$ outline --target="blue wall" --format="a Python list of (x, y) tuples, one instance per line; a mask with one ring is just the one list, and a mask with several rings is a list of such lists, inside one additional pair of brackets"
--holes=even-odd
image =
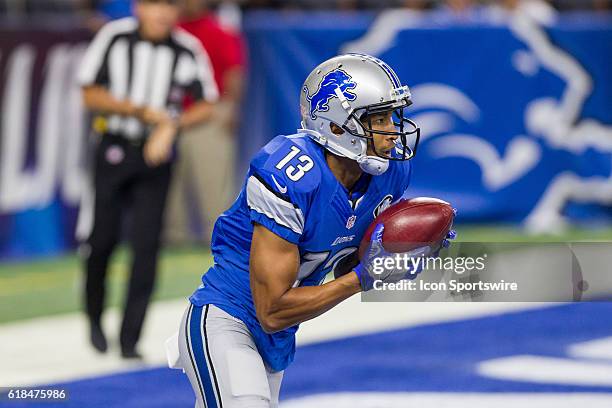
[[(254, 12), (244, 17), (244, 31), (249, 47), (249, 74), (241, 121), (239, 175), (245, 171), (250, 156), (275, 135), (293, 133), (299, 126), (299, 97), (302, 81), (318, 63), (341, 52), (364, 52), (378, 56), (395, 68), (401, 80), (412, 88), (414, 103), (410, 114), (421, 126), (424, 134), (414, 163), (413, 196), (435, 196), (451, 201), (459, 210), (459, 222), (525, 222), (545, 229), (563, 219), (609, 222), (608, 204), (612, 201), (612, 71), (612, 18), (575, 14), (561, 16), (557, 22), (545, 27), (527, 20), (516, 20), (480, 15), (475, 20), (456, 22), (440, 12), (421, 16), (394, 11), (376, 15), (372, 13), (296, 13)], [(61, 196), (63, 178), (57, 177), (57, 197), (38, 204), (0, 210), (0, 259), (58, 253), (72, 247), (77, 203)], [(37, 53), (32, 80), (33, 93), (28, 127), (28, 158), (25, 170), (37, 165), (37, 147), (44, 138), (37, 129), (39, 95), (46, 78), (46, 59), (54, 44), (83, 42), (83, 31), (55, 33), (51, 36), (25, 28), (1, 36), (0, 89), (6, 89), (8, 66), (12, 54), (18, 45), (33, 44)]]

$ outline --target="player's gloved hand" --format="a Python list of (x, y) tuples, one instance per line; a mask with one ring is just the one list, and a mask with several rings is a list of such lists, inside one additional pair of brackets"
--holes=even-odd
[[(457, 237), (457, 233), (454, 229), (450, 229), (445, 238), (441, 241), (440, 246), (430, 255), (433, 257), (438, 257), (441, 250), (441, 249), (450, 247), (451, 243), (451, 241), (455, 239)], [(457, 214), (457, 211), (454, 207), (453, 210), (454, 216), (458, 215)]]
[[(372, 233), (371, 239), (369, 247), (360, 263), (354, 269), (359, 279), (363, 291), (367, 291), (373, 288), (374, 282), (377, 280), (387, 283), (394, 283), (404, 279), (414, 279), (421, 272), (423, 264), (422, 261), (417, 263), (408, 261), (402, 264), (408, 268), (395, 268), (398, 259), (422, 258), (426, 256), (431, 252), (431, 248), (427, 246), (420, 247), (405, 253), (390, 253), (385, 250), (382, 243), (382, 239), (384, 228), (384, 224), (378, 224)], [(385, 267), (386, 259), (391, 259), (394, 265), (392, 268)], [(387, 261), (390, 265), (391, 261)]]
[(440, 252), (443, 248), (448, 248), (456, 237), (457, 235), (456, 231), (451, 229), (447, 234), (446, 236), (440, 243), (436, 250), (433, 251), (430, 256), (433, 257), (438, 257)]
[(448, 248), (451, 244), (452, 243), (451, 241), (455, 239), (457, 235), (457, 234), (456, 230), (452, 229), (447, 233), (447, 234), (445, 239), (442, 242), (442, 247), (444, 248)]

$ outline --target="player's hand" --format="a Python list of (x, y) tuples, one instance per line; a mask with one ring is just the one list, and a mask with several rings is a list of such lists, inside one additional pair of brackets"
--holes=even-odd
[(450, 247), (452, 241), (456, 238), (457, 234), (455, 230), (450, 230), (447, 234), (446, 236), (440, 243), (432, 253), (430, 256), (433, 257), (438, 257), (440, 252), (442, 249)]
[(389, 268), (385, 267), (385, 260), (390, 258), (395, 265), (397, 259), (414, 259), (423, 258), (429, 255), (432, 249), (428, 246), (419, 247), (405, 253), (390, 253), (385, 250), (383, 246), (382, 239), (384, 228), (384, 224), (378, 224), (373, 230), (369, 247), (360, 263), (354, 269), (359, 279), (363, 291), (367, 291), (373, 288), (375, 279), (387, 283), (394, 283), (406, 279), (412, 280), (422, 271), (423, 261), (417, 262), (407, 262), (407, 268)]
[[(439, 256), (439, 252), (444, 248), (449, 248), (453, 240), (457, 237), (457, 233), (455, 229), (451, 229), (447, 234), (445, 238), (441, 241), (440, 245), (437, 249), (437, 250), (433, 252), (431, 256), (435, 257)], [(456, 217), (457, 214), (457, 210), (453, 207), (453, 212)]]
[(173, 123), (169, 122), (162, 122), (154, 128), (144, 146), (143, 153), (144, 159), (148, 166), (155, 167), (169, 160), (177, 131), (176, 127)]
[(456, 239), (457, 235), (457, 234), (456, 230), (452, 229), (451, 228), (447, 234), (445, 239), (442, 240), (442, 245), (440, 245), (444, 248), (448, 248), (451, 244), (454, 239)]

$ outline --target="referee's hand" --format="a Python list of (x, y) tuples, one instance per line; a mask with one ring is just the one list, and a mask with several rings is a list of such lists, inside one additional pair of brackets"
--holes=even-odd
[(169, 114), (164, 110), (159, 110), (147, 107), (143, 107), (138, 109), (137, 113), (137, 117), (142, 121), (147, 124), (152, 125), (158, 125), (171, 119)]
[(171, 121), (166, 121), (157, 125), (151, 133), (143, 149), (143, 156), (146, 163), (149, 167), (155, 167), (169, 160), (177, 130), (176, 126)]

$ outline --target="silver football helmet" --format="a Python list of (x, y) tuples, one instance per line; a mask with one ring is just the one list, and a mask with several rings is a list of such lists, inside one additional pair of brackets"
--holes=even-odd
[[(376, 175), (382, 174), (387, 170), (390, 160), (409, 160), (415, 155), (420, 135), (420, 128), (412, 121), (404, 117), (404, 109), (411, 105), (411, 95), (408, 86), (402, 86), (395, 72), (385, 63), (379, 59), (365, 54), (347, 54), (334, 57), (322, 63), (313, 70), (304, 82), (300, 99), (302, 127), (299, 131), (307, 134), (333, 154), (356, 160), (364, 172)], [(375, 134), (396, 136), (395, 148), (389, 156), (377, 151), (372, 140), (371, 145), (375, 155), (367, 155), (368, 144)], [(396, 132), (373, 130), (368, 118), (374, 114), (384, 113), (392, 111)], [(343, 129), (344, 133), (339, 135), (332, 132), (331, 127), (332, 123)]]

